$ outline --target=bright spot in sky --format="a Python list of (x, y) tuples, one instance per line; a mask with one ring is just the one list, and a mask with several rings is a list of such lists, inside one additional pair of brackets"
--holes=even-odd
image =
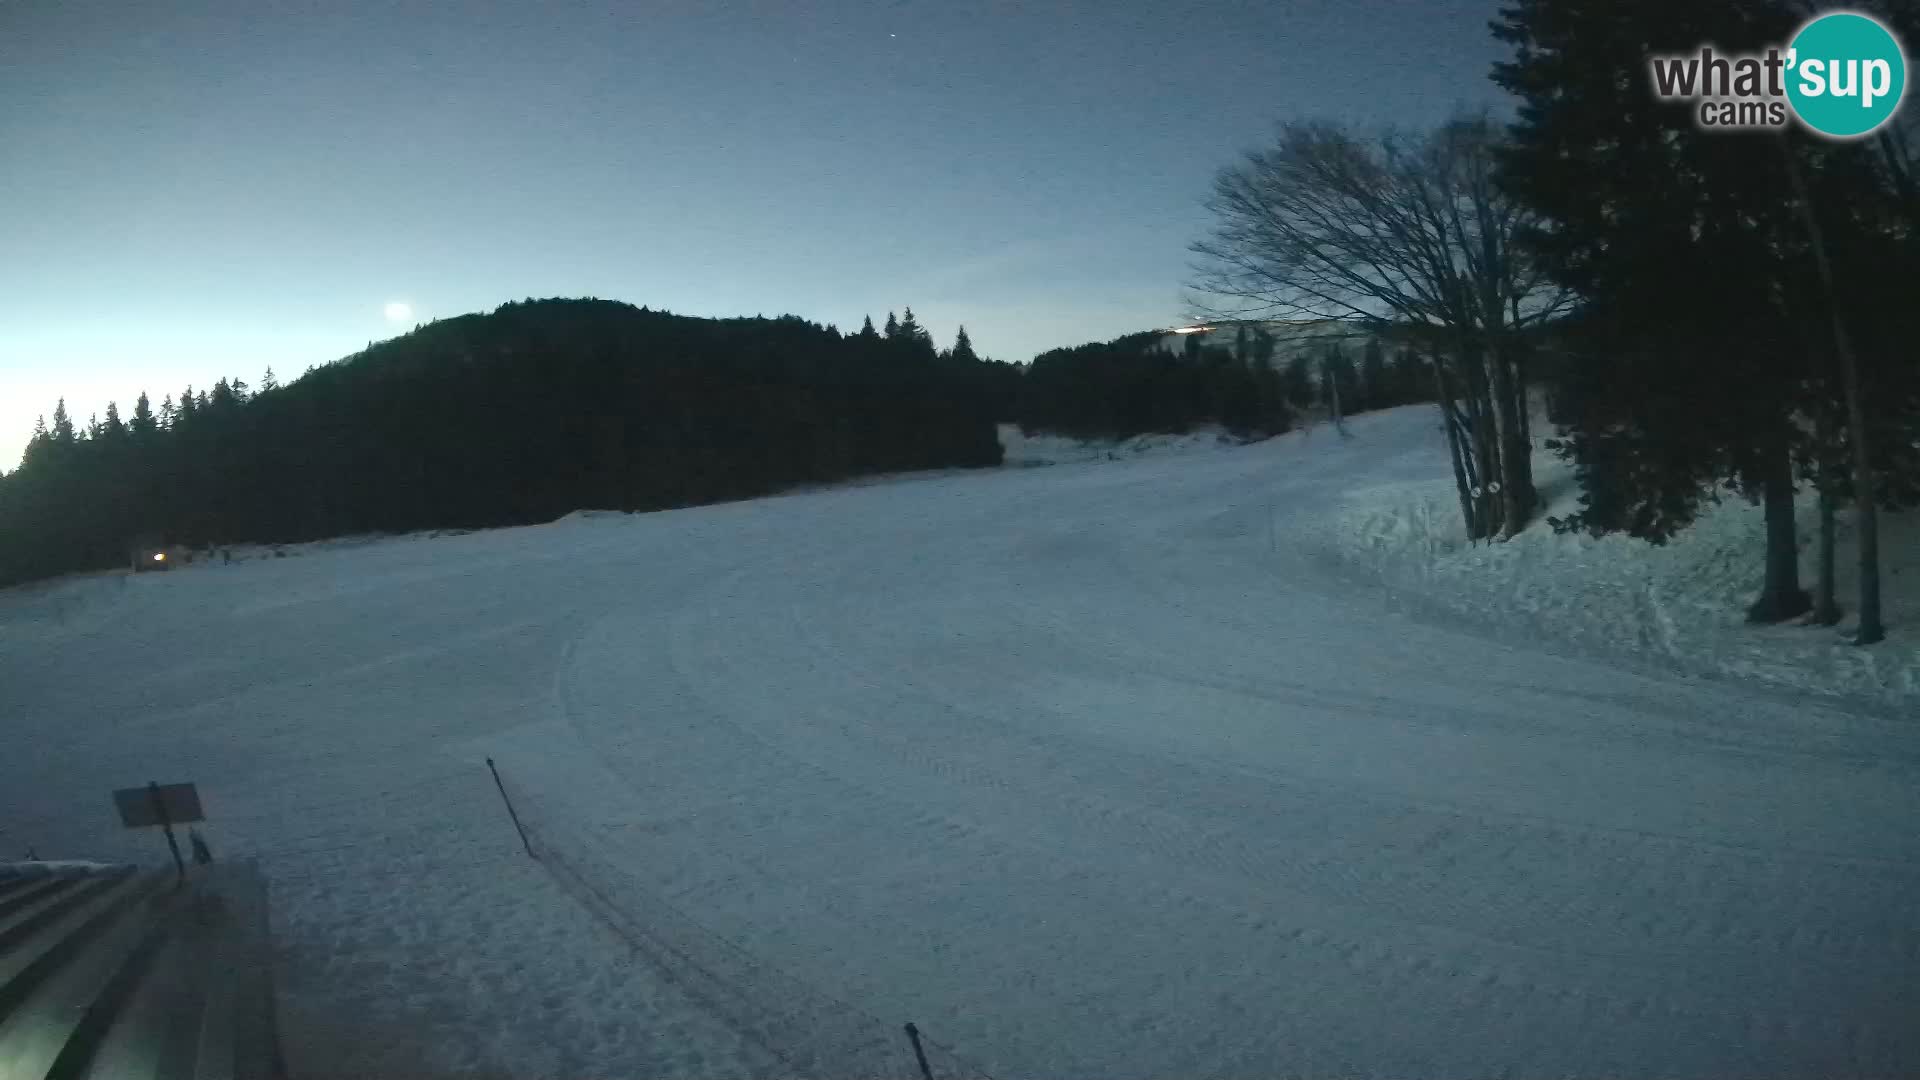
[(411, 320), (413, 316), (413, 310), (409, 303), (402, 301), (392, 301), (385, 304), (384, 309), (385, 318), (390, 322), (403, 323)]

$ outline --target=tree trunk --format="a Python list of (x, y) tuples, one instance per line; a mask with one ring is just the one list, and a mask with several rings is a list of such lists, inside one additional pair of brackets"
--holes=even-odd
[(1768, 444), (1762, 449), (1765, 456), (1763, 495), (1766, 543), (1764, 579), (1760, 595), (1748, 611), (1747, 620), (1758, 623), (1780, 622), (1807, 612), (1812, 600), (1800, 586), (1798, 575), (1798, 554), (1794, 512), (1794, 483), (1790, 447), (1785, 423), (1781, 420), (1767, 436)]
[[(1866, 447), (1865, 423), (1857, 380), (1849, 379), (1848, 405), (1853, 436), (1853, 469), (1856, 488), (1855, 513), (1859, 568), (1859, 614), (1855, 643), (1861, 645), (1874, 644), (1884, 639), (1885, 633), (1882, 620), (1878, 549), (1877, 512), (1872, 473)], [(1850, 374), (1853, 369), (1851, 362), (1846, 365)]]
[(1500, 433), (1496, 428), (1486, 373), (1486, 356), (1472, 335), (1463, 333), (1455, 341), (1459, 366), (1459, 399), (1463, 421), (1463, 437), (1471, 449), (1473, 496), (1475, 502), (1476, 540), (1487, 540), (1500, 531), (1501, 515), (1500, 493), (1489, 490), (1501, 476), (1500, 457)]
[(1823, 402), (1815, 407), (1816, 470), (1818, 497), (1818, 526), (1817, 579), (1815, 589), (1813, 619), (1819, 625), (1832, 626), (1842, 618), (1836, 595), (1835, 541), (1836, 537), (1835, 500), (1831, 491), (1833, 472), (1830, 457), (1833, 435), (1830, 411)]
[(1530, 446), (1524, 432), (1522, 416), (1524, 404), (1516, 400), (1515, 382), (1502, 349), (1497, 345), (1486, 354), (1486, 362), (1491, 379), (1500, 446), (1500, 463), (1499, 476), (1503, 526), (1502, 535), (1509, 539), (1522, 530), (1531, 514), (1533, 496), (1530, 465)]
[(1344, 425), (1343, 415), (1338, 383), (1338, 372), (1332, 362), (1323, 360), (1323, 383), (1332, 421), (1337, 431), (1344, 436), (1348, 434)]
[(1817, 578), (1813, 619), (1820, 625), (1831, 626), (1839, 622), (1841, 614), (1836, 597), (1834, 544), (1836, 535), (1835, 500), (1824, 488), (1819, 493), (1818, 511), (1819, 521), (1819, 546), (1817, 558)]
[(1881, 616), (1876, 495), (1859, 372), (1833, 281), (1831, 266), (1821, 230), (1798, 161), (1784, 141), (1788, 171), (1827, 301), (1836, 354), (1840, 363), (1851, 445), (1859, 567), (1858, 625), (1854, 643), (1864, 646), (1884, 640), (1884, 628)]
[(1465, 346), (1463, 352), (1468, 428), (1472, 443), (1474, 460), (1478, 467), (1474, 482), (1481, 531), (1476, 538), (1491, 538), (1502, 530), (1502, 504), (1497, 493), (1488, 488), (1502, 476), (1501, 447), (1492, 408), (1485, 367), (1485, 355), (1475, 346)]
[(1477, 493), (1479, 485), (1472, 453), (1456, 403), (1450, 402), (1443, 406), (1449, 440), (1454, 456), (1457, 490), (1464, 512), (1468, 538), (1473, 541), (1485, 538), (1489, 532), (1482, 501)]
[(1436, 401), (1442, 416), (1457, 493), (1460, 501), (1466, 533), (1470, 540), (1479, 539), (1476, 511), (1471, 494), (1472, 486), (1463, 456), (1458, 420), (1452, 395), (1437, 353), (1431, 359), (1436, 385)]
[[(1529, 486), (1533, 487), (1530, 466), (1532, 444), (1531, 439), (1531, 430), (1530, 387), (1526, 363), (1526, 355), (1524, 351), (1519, 351), (1514, 354), (1514, 374), (1517, 396), (1520, 406), (1521, 433), (1529, 451), (1529, 465), (1528, 478)], [(1533, 489), (1537, 502), (1537, 488)]]

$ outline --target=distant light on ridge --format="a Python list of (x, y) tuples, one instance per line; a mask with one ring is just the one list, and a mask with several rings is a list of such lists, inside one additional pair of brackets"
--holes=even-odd
[(403, 323), (413, 319), (413, 309), (409, 303), (402, 301), (392, 301), (385, 304), (384, 309), (385, 318), (390, 322)]

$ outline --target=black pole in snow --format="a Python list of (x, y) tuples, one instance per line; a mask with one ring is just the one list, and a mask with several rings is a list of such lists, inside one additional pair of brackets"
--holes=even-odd
[(911, 1022), (906, 1022), (904, 1029), (912, 1044), (923, 1080), (933, 1080), (932, 1074), (922, 1046), (920, 1034), (915, 1024)]
[(492, 758), (488, 757), (486, 762), (492, 774), (510, 817), (523, 843), (523, 847), (530, 858), (538, 858), (533, 852), (527, 837), (507, 794)]

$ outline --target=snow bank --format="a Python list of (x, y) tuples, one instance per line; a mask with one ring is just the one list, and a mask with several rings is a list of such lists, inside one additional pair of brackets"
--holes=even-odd
[[(1692, 528), (1662, 547), (1621, 536), (1556, 535), (1543, 519), (1576, 511), (1578, 491), (1570, 465), (1544, 450), (1535, 451), (1535, 476), (1547, 507), (1539, 520), (1508, 542), (1470, 544), (1465, 537), (1457, 497), (1436, 444), (1433, 479), (1355, 488), (1319, 523), (1318, 542), (1348, 566), (1422, 603), (1505, 627), (1542, 631), (1586, 647), (1651, 656), (1682, 667), (1750, 678), (1803, 691), (1860, 697), (1886, 704), (1909, 704), (1920, 699), (1920, 514), (1882, 516), (1883, 604), (1889, 639), (1867, 650), (1847, 644), (1856, 579), (1850, 522), (1842, 513), (1837, 558), (1839, 601), (1850, 617), (1833, 629), (1799, 622), (1763, 627), (1746, 624), (1744, 614), (1756, 591), (1764, 547), (1763, 510), (1733, 495), (1706, 511)], [(1815, 500), (1807, 495), (1798, 509), (1804, 585), (1815, 582)]]
[(1155, 456), (1210, 451), (1244, 444), (1249, 441), (1229, 434), (1217, 426), (1206, 426), (1184, 434), (1148, 433), (1122, 439), (1081, 439), (1045, 432), (1027, 435), (1016, 425), (1000, 425), (1000, 440), (1005, 451), (1005, 464), (1013, 468), (1126, 459), (1150, 454)]
[(13, 862), (0, 862), (0, 879), (10, 879), (28, 877), (42, 877), (60, 873), (91, 872), (111, 869), (114, 864), (83, 860), (26, 860)]
[(619, 518), (627, 516), (627, 511), (611, 509), (580, 509), (567, 514), (557, 520), (556, 523), (568, 523)]
[[(234, 544), (225, 548), (215, 547), (212, 559), (203, 558), (197, 565), (212, 566), (273, 558), (300, 557), (322, 552), (347, 550), (398, 541), (415, 541), (470, 534), (473, 530), (456, 528), (425, 530), (402, 533), (366, 533), (308, 541), (273, 544)], [(562, 521), (604, 515), (619, 515), (618, 511), (581, 510), (567, 516)], [(221, 558), (223, 549), (231, 559)]]

